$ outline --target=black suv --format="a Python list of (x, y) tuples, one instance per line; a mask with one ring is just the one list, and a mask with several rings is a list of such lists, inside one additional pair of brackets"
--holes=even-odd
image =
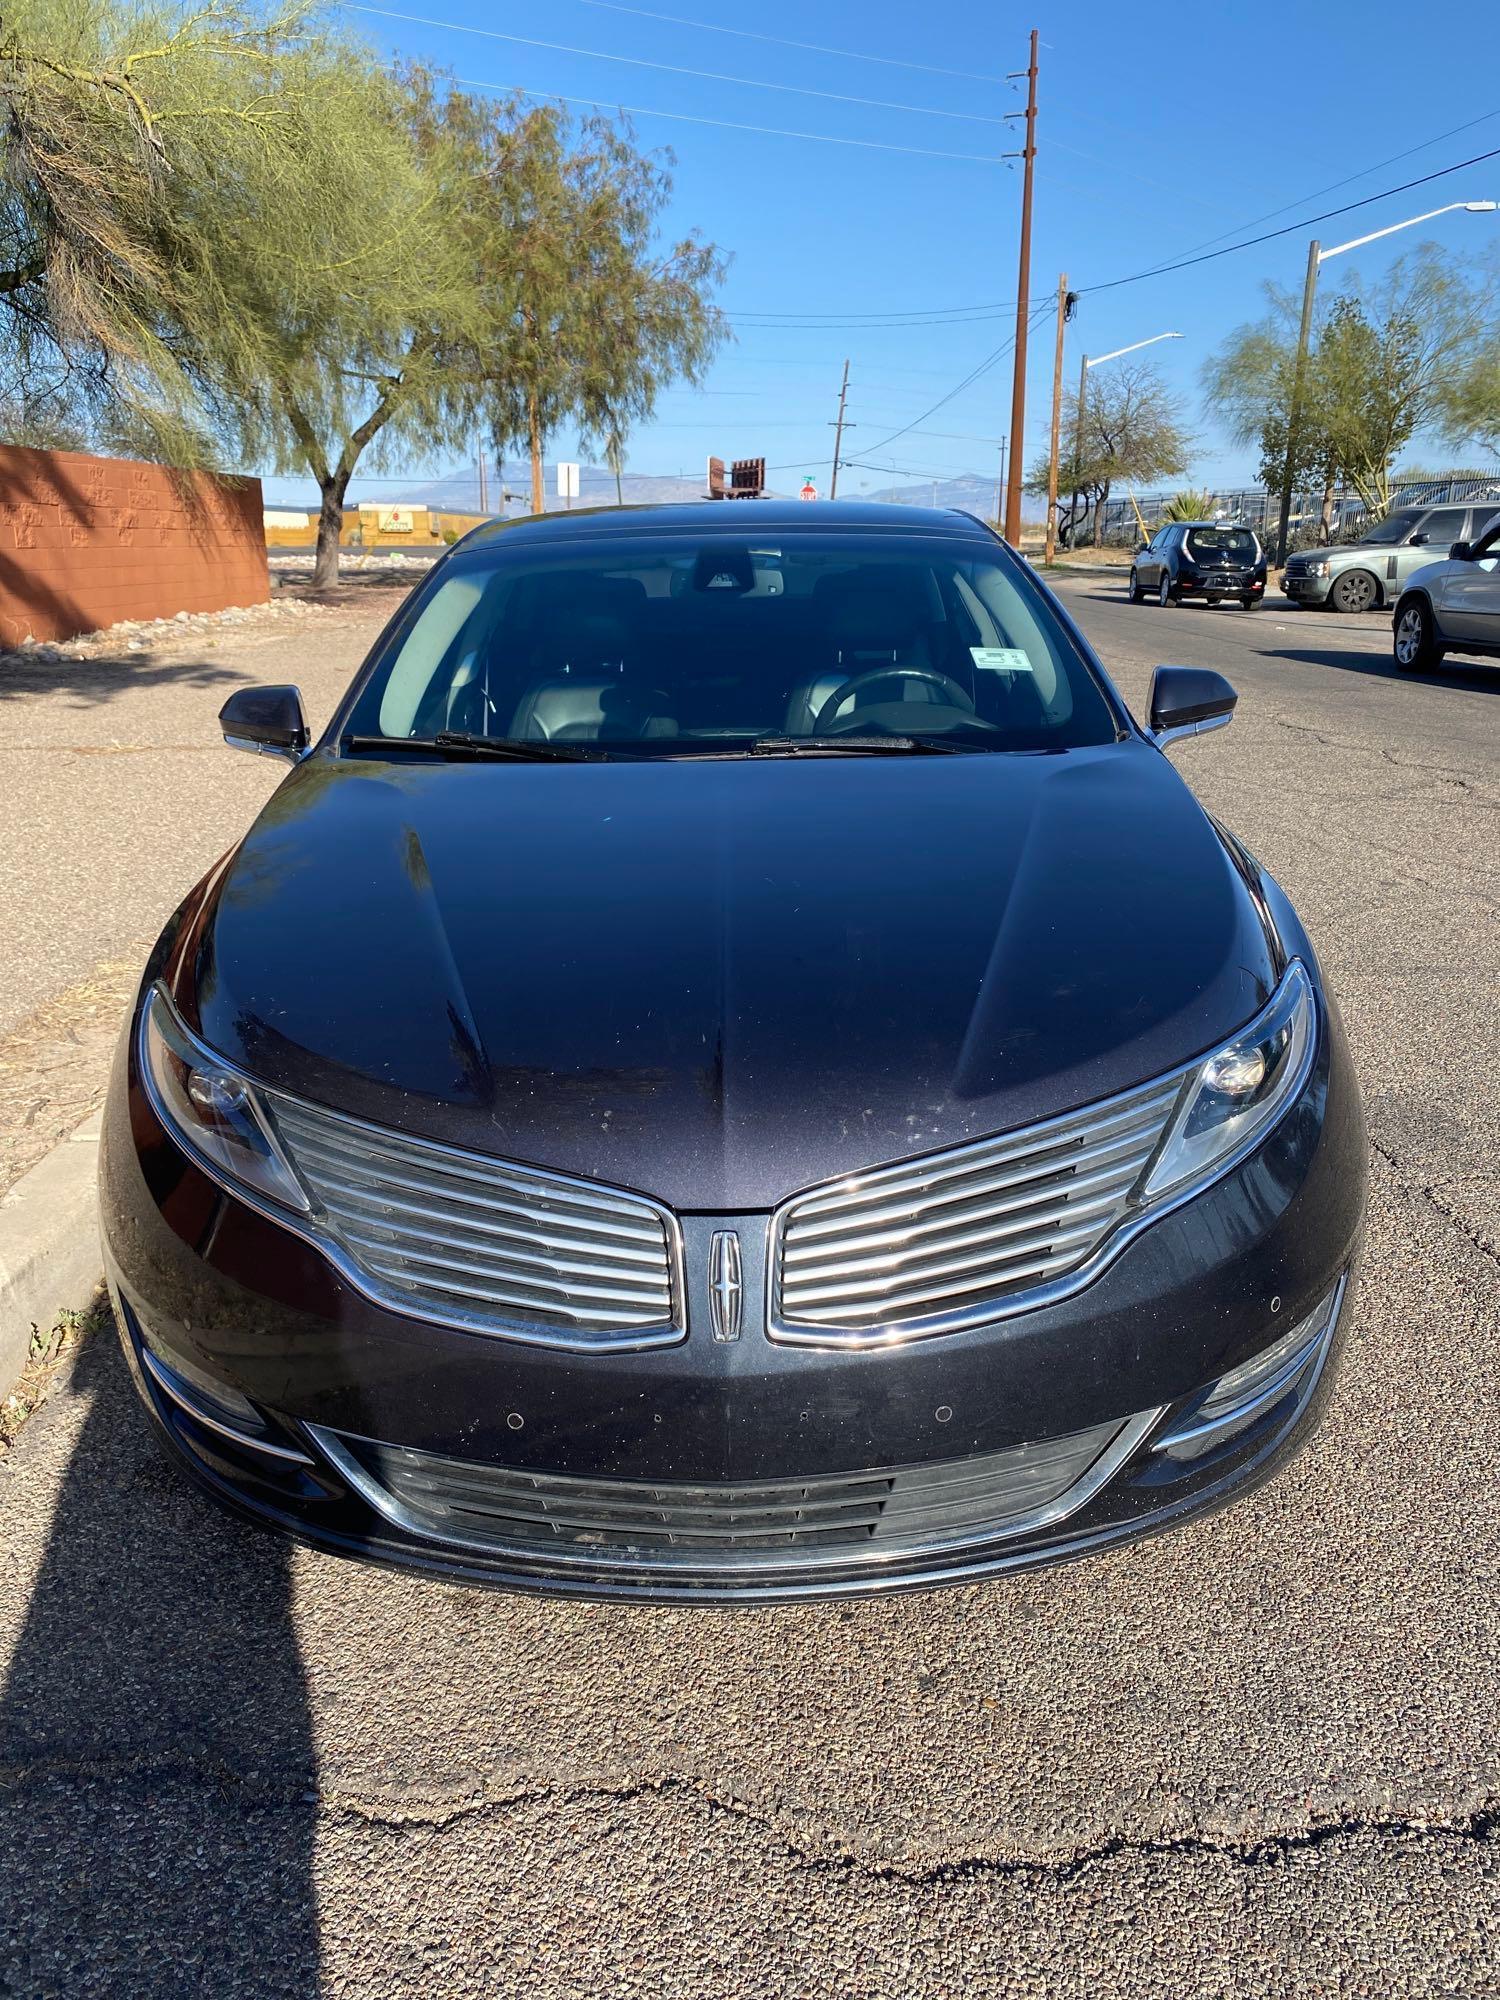
[(1160, 528), (1151, 541), (1137, 548), (1130, 571), (1129, 592), (1131, 603), (1140, 603), (1152, 595), (1163, 607), (1194, 596), (1213, 606), (1228, 596), (1237, 599), (1248, 611), (1263, 601), (1267, 576), (1266, 555), (1255, 533), (1247, 527), (1201, 522), (1174, 522)]

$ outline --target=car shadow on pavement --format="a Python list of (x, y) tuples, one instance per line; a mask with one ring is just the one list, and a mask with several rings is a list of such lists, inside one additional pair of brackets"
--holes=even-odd
[(1420, 686), (1437, 686), (1474, 692), (1500, 693), (1500, 664), (1477, 659), (1436, 671), (1417, 674), (1401, 670), (1388, 654), (1349, 650), (1283, 648), (1265, 650), (1260, 657), (1340, 670)]
[[(306, 1995), (319, 1989), (319, 1942), (313, 1891), (315, 1763), (306, 1684), (290, 1613), (290, 1548), (219, 1514), (167, 1465), (151, 1440), (110, 1324), (79, 1351), (70, 1392), (89, 1403), (71, 1459), (56, 1485), (55, 1511), (0, 1706), (0, 1993), (106, 1992), (132, 1995)], [(26, 1471), (44, 1474), (45, 1438)]]
[(243, 684), (251, 677), (242, 670), (201, 660), (165, 661), (146, 653), (72, 657), (56, 646), (0, 656), (0, 703), (20, 697), (60, 693), (74, 697), (81, 705), (97, 705), (129, 693), (161, 685), (174, 684), (205, 688)]

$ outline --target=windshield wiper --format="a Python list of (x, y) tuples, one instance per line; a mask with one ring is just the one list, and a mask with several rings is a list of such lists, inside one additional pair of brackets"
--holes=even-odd
[(827, 736), (767, 736), (756, 739), (750, 746), (747, 754), (757, 756), (780, 756), (846, 754), (863, 755), (949, 753), (961, 750), (965, 746), (930, 737), (843, 734)]
[(530, 740), (491, 738), (468, 732), (440, 731), (430, 738), (351, 734), (345, 741), (349, 750), (390, 752), (413, 751), (496, 759), (507, 761), (597, 761), (597, 753), (576, 744), (552, 742), (544, 739)]

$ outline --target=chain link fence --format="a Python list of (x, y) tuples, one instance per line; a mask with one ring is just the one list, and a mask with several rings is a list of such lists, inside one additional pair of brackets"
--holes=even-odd
[[(1500, 511), (1500, 471), (1452, 471), (1397, 480), (1392, 486), (1391, 509), (1447, 503), (1460, 504), (1493, 499)], [(1164, 511), (1176, 496), (1176, 491), (1109, 499), (1094, 535), (1085, 523), (1080, 545), (1135, 547), (1143, 530), (1152, 535), (1163, 518)], [(1209, 491), (1201, 496), (1206, 502), (1204, 517), (1251, 527), (1266, 544), (1274, 540), (1279, 511), (1279, 496), (1261, 487)], [(1322, 541), (1323, 492), (1295, 493), (1291, 513), (1289, 548), (1311, 547)], [(1367, 511), (1359, 498), (1341, 489), (1333, 497), (1330, 540), (1337, 541), (1357, 536)]]

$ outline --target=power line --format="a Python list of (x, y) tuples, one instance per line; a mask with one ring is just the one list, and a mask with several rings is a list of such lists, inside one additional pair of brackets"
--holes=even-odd
[(1227, 246), (1158, 266), (1114, 280), (1076, 288), (1080, 295), (1112, 289), (1201, 264), (1235, 252), (1302, 231), (1341, 215), (1353, 212), (1500, 156), (1500, 147), (1377, 193)]
[[(1012, 336), (998, 346), (946, 394), (908, 423), (867, 448), (872, 452), (883, 450), (891, 443), (913, 431), (929, 417), (944, 407), (1013, 350), (1016, 336)], [(1027, 324), (1035, 323), (1050, 307), (1050, 303), (1038, 307), (1029, 314)]]
[[(757, 125), (695, 115), (661, 111), (652, 108), (618, 104), (611, 108), (633, 116), (653, 117), (768, 136), (774, 136), (907, 155), (990, 165), (998, 164), (998, 155), (965, 155), (945, 151)], [(504, 96), (521, 96), (537, 102), (555, 102), (581, 105), (597, 111), (607, 108), (600, 99), (537, 91), (457, 76), (454, 81), (464, 88), (481, 90)]]
[(525, 47), (649, 69), (675, 75), (890, 111), (1002, 126), (1004, 118), (880, 100), (797, 85), (748, 78), (542, 40), (366, 4), (359, 0), (340, 0), (345, 10), (455, 33), (463, 33)]
[(900, 59), (813, 44), (735, 27), (701, 22), (623, 4), (618, 0), (581, 0), (581, 4), (702, 31), (718, 33), (804, 51), (981, 83), (1001, 83), (1005, 78)]
[(1336, 191), (1458, 134), (1500, 116), (1500, 110), (1494, 110), (1458, 125), (1321, 188), (1312, 191), (1255, 218), (1250, 219), (1188, 248), (1187, 254), (1213, 246), (1242, 229), (1272, 220), (1309, 201)]

